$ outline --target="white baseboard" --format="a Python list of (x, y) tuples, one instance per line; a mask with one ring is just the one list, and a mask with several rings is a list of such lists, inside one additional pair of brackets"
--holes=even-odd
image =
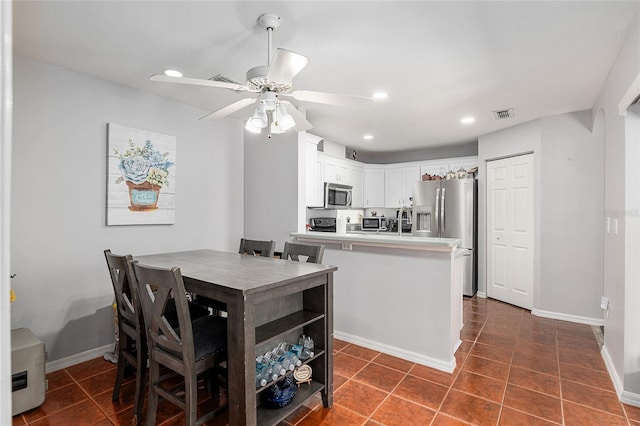
[(621, 403), (631, 405), (636, 407), (640, 407), (640, 394), (635, 393), (623, 390), (623, 384), (620, 379), (615, 368), (612, 360), (605, 345), (602, 346), (601, 353), (604, 361), (608, 371), (610, 377), (612, 381), (616, 392)]
[(615, 389), (616, 393), (620, 400), (623, 390), (623, 385), (618, 375), (613, 362), (608, 352), (606, 345), (603, 345), (601, 351), (601, 355), (605, 363), (606, 367)]
[(640, 394), (630, 392), (626, 391), (623, 391), (619, 398), (621, 403), (634, 406), (636, 407), (640, 407)]
[(106, 352), (112, 352), (114, 349), (114, 344), (112, 343), (80, 353), (46, 363), (46, 373), (54, 372), (95, 358), (103, 357)]
[(487, 296), (486, 292), (477, 291), (477, 293), (476, 294), (478, 298), (487, 298)]
[(604, 320), (602, 319), (593, 318), (580, 316), (548, 311), (541, 310), (533, 308), (531, 311), (532, 314), (537, 316), (571, 322), (590, 325), (600, 326), (604, 326)]
[(392, 346), (384, 344), (379, 342), (366, 339), (346, 333), (334, 331), (334, 337), (338, 339), (384, 353), (390, 355), (440, 370), (448, 373), (452, 373), (456, 366), (456, 362), (455, 357), (452, 356), (452, 360), (450, 362), (446, 362)]

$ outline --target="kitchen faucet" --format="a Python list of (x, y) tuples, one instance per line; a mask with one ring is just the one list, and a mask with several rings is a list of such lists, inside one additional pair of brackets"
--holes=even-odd
[[(408, 206), (404, 205), (406, 206), (402, 206), (398, 214), (398, 236), (402, 236), (402, 218), (404, 213), (407, 212), (408, 214), (408, 218), (410, 217), (411, 210)], [(409, 222), (410, 224), (410, 219), (408, 219), (408, 224)]]

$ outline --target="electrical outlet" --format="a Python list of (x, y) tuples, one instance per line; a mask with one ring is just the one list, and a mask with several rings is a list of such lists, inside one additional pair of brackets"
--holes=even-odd
[(600, 305), (601, 309), (608, 310), (609, 305), (609, 301), (608, 297), (604, 296), (602, 296), (601, 299), (601, 303)]
[(341, 248), (342, 246), (342, 250), (346, 250), (351, 251), (352, 249), (352, 244), (350, 243), (342, 243)]

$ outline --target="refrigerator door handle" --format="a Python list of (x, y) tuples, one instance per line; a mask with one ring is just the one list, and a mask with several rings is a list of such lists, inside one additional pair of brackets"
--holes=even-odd
[(440, 224), (439, 215), (440, 195), (440, 188), (436, 189), (435, 210), (435, 215), (436, 233), (436, 237), (440, 237)]
[(444, 237), (445, 231), (445, 188), (442, 188), (442, 199), (440, 205), (441, 210), (440, 215), (441, 216), (442, 228), (441, 237)]

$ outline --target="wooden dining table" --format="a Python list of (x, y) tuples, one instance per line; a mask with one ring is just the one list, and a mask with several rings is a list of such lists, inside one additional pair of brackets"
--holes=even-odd
[[(324, 407), (331, 407), (333, 399), (333, 272), (338, 269), (333, 266), (246, 255), (210, 250), (187, 251), (134, 256), (141, 264), (159, 267), (180, 267), (187, 291), (225, 303), (228, 321), (228, 396), (230, 425), (276, 425), (316, 393), (320, 392)], [(271, 385), (256, 389), (255, 372), (255, 357), (282, 341), (289, 341), (302, 334), (311, 336), (315, 343), (314, 356), (304, 362), (312, 368), (313, 376), (311, 383), (298, 387), (293, 402), (285, 407), (276, 409), (266, 407), (260, 403), (260, 395)]]

